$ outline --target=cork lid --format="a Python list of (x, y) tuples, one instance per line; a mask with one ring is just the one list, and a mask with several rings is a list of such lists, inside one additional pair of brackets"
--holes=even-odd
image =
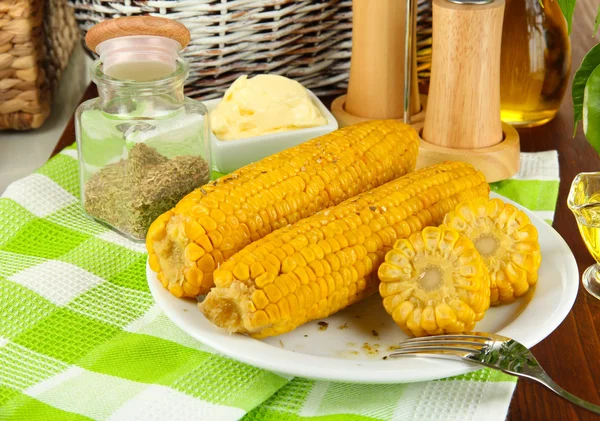
[(87, 45), (89, 49), (95, 52), (98, 45), (103, 42), (110, 39), (129, 36), (143, 35), (164, 37), (177, 41), (183, 49), (187, 46), (190, 40), (190, 32), (184, 25), (171, 19), (151, 16), (132, 16), (112, 19), (104, 21), (92, 27), (88, 32), (85, 39)]

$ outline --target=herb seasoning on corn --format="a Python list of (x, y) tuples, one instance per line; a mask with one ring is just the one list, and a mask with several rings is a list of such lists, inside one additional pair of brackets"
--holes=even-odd
[(482, 173), (465, 163), (447, 162), (422, 169), (352, 198), (337, 206), (327, 209), (289, 226), (284, 227), (253, 243), (234, 255), (214, 273), (215, 286), (199, 306), (206, 317), (215, 324), (232, 332), (246, 333), (257, 339), (288, 332), (308, 321), (324, 318), (375, 292), (379, 284), (377, 270), (395, 241), (423, 228), (441, 223), (444, 215), (462, 201), (477, 197), (487, 197), (490, 189)]
[(411, 127), (395, 121), (371, 121), (338, 130), (266, 158), (198, 189), (183, 198), (174, 209), (160, 216), (148, 229), (147, 244), (150, 266), (164, 286), (176, 297), (194, 297), (208, 292), (213, 285), (213, 272), (221, 263), (252, 242), (260, 239), (277, 229), (292, 224), (321, 210), (411, 172), (415, 166), (419, 143), (417, 134)]

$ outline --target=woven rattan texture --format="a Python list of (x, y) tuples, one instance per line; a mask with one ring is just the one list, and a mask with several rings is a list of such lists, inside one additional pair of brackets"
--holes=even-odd
[(78, 37), (73, 11), (69, 9), (65, 0), (2, 0), (0, 4), (0, 129), (27, 129), (40, 127), (50, 112), (51, 94), (53, 88), (57, 83), (67, 63)]
[(110, 0), (69, 0), (76, 10), (75, 17), (84, 35), (90, 27), (103, 20), (125, 15), (154, 15), (176, 19), (187, 26), (193, 39), (183, 54), (190, 64), (190, 76), (187, 82), (187, 92), (189, 96), (206, 99), (218, 96), (241, 74), (271, 73), (282, 74), (297, 80), (320, 95), (340, 93), (346, 90), (351, 52), (351, 0), (178, 0), (174, 1)]

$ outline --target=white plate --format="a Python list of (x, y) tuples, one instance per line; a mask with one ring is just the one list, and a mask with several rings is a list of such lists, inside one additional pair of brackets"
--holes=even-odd
[[(237, 334), (232, 335), (212, 325), (199, 311), (194, 301), (177, 299), (161, 286), (154, 273), (147, 267), (148, 284), (156, 302), (173, 322), (193, 337), (233, 359), (275, 372), (316, 379), (362, 383), (392, 383), (426, 381), (465, 373), (477, 368), (465, 363), (436, 359), (414, 358), (382, 360), (390, 352), (387, 348), (407, 337), (385, 312), (377, 294), (324, 320), (330, 325), (322, 331), (316, 321), (310, 322), (285, 335), (259, 340)], [(539, 281), (534, 293), (509, 305), (490, 309), (475, 330), (494, 332), (516, 339), (528, 347), (532, 347), (549, 335), (564, 319), (573, 305), (579, 285), (579, 274), (574, 256), (563, 239), (551, 226), (516, 203), (491, 193), (525, 210), (538, 230), (543, 260), (539, 274)], [(347, 329), (338, 328), (347, 323)]]
[[(274, 133), (242, 139), (227, 141), (220, 141), (211, 130), (209, 134), (211, 153), (213, 164), (221, 173), (230, 173), (244, 166), (268, 156), (326, 134), (338, 129), (338, 124), (335, 118), (315, 94), (307, 90), (310, 97), (327, 121), (325, 125)], [(202, 101), (210, 113), (220, 104), (222, 98)]]

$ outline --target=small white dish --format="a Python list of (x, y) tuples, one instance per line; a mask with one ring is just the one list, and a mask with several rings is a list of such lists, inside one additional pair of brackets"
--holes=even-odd
[[(196, 301), (177, 299), (164, 288), (148, 266), (147, 276), (150, 289), (158, 305), (174, 323), (197, 340), (236, 360), (271, 371), (315, 379), (359, 383), (402, 383), (432, 380), (465, 373), (481, 368), (462, 362), (427, 358), (381, 359), (392, 351), (388, 348), (408, 337), (394, 323), (384, 309), (378, 294), (324, 319), (329, 328), (322, 330), (315, 320), (286, 334), (261, 340), (238, 334), (232, 334), (211, 324), (198, 309)], [(524, 210), (538, 229), (542, 258), (538, 284), (533, 292), (509, 305), (490, 308), (482, 321), (475, 326), (475, 331), (492, 332), (513, 338), (530, 348), (545, 338), (557, 328), (573, 306), (579, 286), (579, 275), (575, 258), (565, 241), (550, 225), (519, 205), (492, 192), (491, 197), (498, 197)]]
[[(308, 89), (310, 97), (327, 121), (325, 125), (269, 134), (253, 137), (227, 141), (219, 140), (211, 130), (209, 134), (213, 166), (221, 173), (229, 173), (237, 169), (268, 156), (297, 145), (319, 136), (332, 132), (338, 128), (336, 119), (320, 100)], [(221, 99), (202, 101), (210, 113), (217, 107)]]

